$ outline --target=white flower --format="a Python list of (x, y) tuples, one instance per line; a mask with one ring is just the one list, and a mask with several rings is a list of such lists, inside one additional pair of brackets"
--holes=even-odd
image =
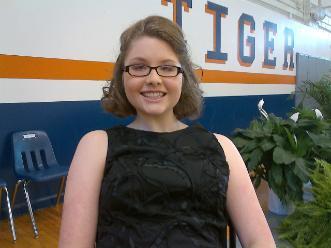
[(295, 122), (299, 121), (298, 120), (299, 114), (301, 113), (297, 112), (295, 113), (289, 117), (291, 119)]
[(317, 119), (323, 119), (323, 116), (319, 109), (316, 109), (314, 110), (316, 115)]
[(258, 105), (258, 109), (261, 114), (262, 115), (267, 119), (268, 119), (268, 115), (266, 111), (263, 109), (264, 101), (265, 100), (261, 99), (258, 104), (257, 107)]
[(261, 110), (264, 104), (264, 102), (263, 98), (259, 101), (258, 105), (258, 109)]
[(297, 141), (297, 138), (295, 134), (293, 134), (294, 140), (297, 148), (297, 143), (298, 145)]

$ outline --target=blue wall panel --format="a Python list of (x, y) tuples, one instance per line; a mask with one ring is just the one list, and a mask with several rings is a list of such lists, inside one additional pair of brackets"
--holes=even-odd
[(290, 99), (290, 95), (265, 95), (261, 96), (241, 96), (219, 97), (211, 97), (205, 98), (205, 112), (199, 120), (199, 122), (212, 131), (230, 136), (232, 135), (235, 128), (243, 128), (247, 127), (252, 119), (260, 116), (257, 106), (258, 102), (263, 98), (265, 102), (264, 109), (269, 113), (274, 113), (274, 114), (285, 118), (287, 113), (291, 110), (294, 105), (294, 99)]
[[(48, 133), (52, 143), (59, 163), (69, 166), (75, 149), (80, 139), (86, 132), (97, 129), (101, 129), (118, 124), (125, 124), (129, 122), (130, 118), (122, 119), (116, 118), (111, 115), (104, 112), (100, 106), (99, 101), (86, 101), (82, 102), (62, 102), (40, 103), (24, 103), (0, 104), (0, 177), (7, 179), (9, 192), (12, 193), (16, 181), (13, 169), (13, 164), (11, 142), (11, 134), (16, 131), (39, 129), (44, 130)], [(258, 101), (263, 97), (265, 102), (267, 112), (271, 112), (284, 117), (294, 104), (294, 100), (289, 100), (289, 95), (271, 95), (267, 96), (214, 97), (205, 98), (205, 106), (203, 114), (196, 122), (200, 123), (213, 132), (221, 133), (230, 136), (237, 127), (243, 128), (247, 126), (252, 119), (259, 116), (257, 105)], [(29, 185), (29, 191), (31, 195), (32, 204), (34, 208), (46, 207), (54, 204), (59, 180), (47, 183), (33, 184)], [(15, 206), (15, 214), (19, 214), (26, 211), (22, 190), (19, 191)]]

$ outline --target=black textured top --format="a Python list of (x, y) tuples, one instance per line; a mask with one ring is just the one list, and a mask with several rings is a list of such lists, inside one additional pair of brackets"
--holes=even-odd
[(98, 247), (152, 248), (167, 247), (175, 248), (212, 247), (226, 247), (226, 228), (227, 222), (225, 206), (229, 169), (222, 149), (214, 135), (200, 126), (194, 125), (178, 131), (161, 133), (148, 131), (138, 130), (123, 126), (117, 126), (107, 130), (109, 144), (105, 170), (100, 193), (99, 212), (96, 243)]

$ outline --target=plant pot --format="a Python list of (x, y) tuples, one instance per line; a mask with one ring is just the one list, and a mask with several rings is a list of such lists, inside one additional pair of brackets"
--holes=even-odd
[(289, 205), (283, 205), (278, 196), (270, 189), (269, 194), (269, 199), (268, 203), (269, 211), (270, 211), (275, 214), (280, 215), (288, 215), (294, 212), (294, 204), (292, 203), (287, 204)]

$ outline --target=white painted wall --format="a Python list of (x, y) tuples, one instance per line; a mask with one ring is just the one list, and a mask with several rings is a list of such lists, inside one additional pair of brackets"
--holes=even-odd
[[(55, 1), (35, 0), (31, 1), (25, 0), (0, 0), (0, 54), (53, 58), (60, 58), (84, 60), (114, 62), (119, 50), (119, 36), (124, 29), (137, 20), (148, 15), (161, 15), (172, 19), (172, 3), (165, 6), (161, 4), (161, 0), (134, 1), (130, 0), (59, 0)], [(228, 53), (228, 60), (226, 64), (205, 63), (205, 55), (208, 50), (213, 50), (213, 16), (205, 12), (205, 5), (208, 1), (198, 0), (193, 0), (193, 7), (188, 13), (183, 11), (183, 29), (188, 41), (194, 63), (206, 69), (255, 73), (290, 75), (295, 75), (295, 70), (291, 71), (282, 69), (283, 60), (284, 36), (283, 31), (285, 27), (293, 29), (295, 34), (295, 52), (306, 54), (316, 57), (331, 59), (331, 34), (317, 28), (313, 28), (296, 21), (276, 11), (264, 7), (249, 0), (213, 0), (212, 2), (228, 7), (228, 16), (222, 20), (222, 51)], [(0, 79), (0, 102), (58, 101), (63, 100), (84, 100), (99, 99), (98, 93), (104, 82), (71, 81), (11, 79)], [(256, 58), (251, 67), (242, 67), (237, 60), (238, 34), (238, 19), (242, 13), (252, 15), (256, 23), (256, 32), (252, 35), (256, 40)], [(294, 90), (294, 86), (282, 85), (248, 85), (241, 87), (231, 84), (204, 84), (206, 96), (225, 95), (273, 94), (288, 93)], [(265, 20), (276, 23), (278, 27), (278, 31), (275, 37), (275, 52), (269, 56), (277, 57), (277, 65), (275, 69), (262, 68), (264, 45), (264, 37), (263, 24)], [(31, 90), (22, 96), (17, 96), (17, 92), (26, 88)], [(45, 91), (37, 90), (43, 88), (46, 83), (49, 94), (45, 95)], [(71, 90), (75, 86), (77, 90)]]

